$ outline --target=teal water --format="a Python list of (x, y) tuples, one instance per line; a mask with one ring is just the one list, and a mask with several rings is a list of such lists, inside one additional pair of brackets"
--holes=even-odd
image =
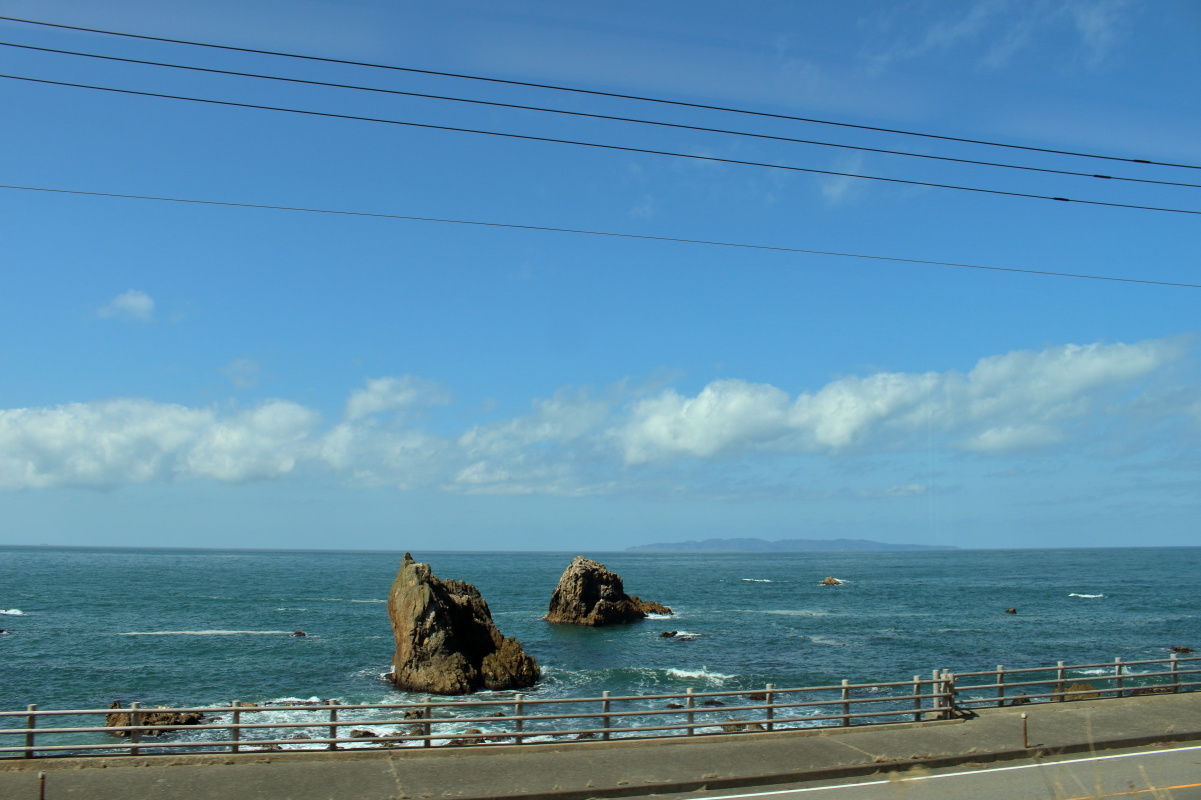
[[(623, 575), (628, 592), (672, 606), (678, 615), (610, 628), (579, 629), (542, 622), (553, 586), (574, 553), (413, 552), (440, 576), (473, 582), (485, 597), (503, 634), (517, 637), (544, 668), (544, 678), (531, 695), (549, 697), (717, 690), (907, 679), (939, 668), (957, 672), (1009, 668), (1165, 657), (1173, 644), (1201, 649), (1201, 548), (1079, 550), (717, 554), (584, 553)], [(185, 706), (316, 698), (363, 703), (416, 700), (382, 682), (393, 648), (385, 601), (402, 553), (130, 550), (0, 547), (0, 611), (0, 627), (10, 631), (0, 637), (0, 708), (97, 708), (115, 701)], [(692, 641), (662, 639), (664, 629), (692, 635)], [(819, 585), (828, 574), (848, 582), (839, 588)]]

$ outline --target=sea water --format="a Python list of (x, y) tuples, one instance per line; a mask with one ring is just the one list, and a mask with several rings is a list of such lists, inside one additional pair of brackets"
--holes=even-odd
[[(440, 577), (472, 582), (482, 593), (502, 634), (516, 637), (543, 668), (543, 679), (525, 694), (546, 698), (704, 691), (760, 689), (769, 682), (779, 687), (904, 680), (939, 669), (957, 672), (1045, 666), (1165, 658), (1173, 645), (1201, 649), (1201, 548), (715, 554), (444, 552), (413, 550)], [(385, 604), (402, 552), (228, 551), (23, 547), (0, 550), (0, 710), (107, 707), (113, 701), (184, 707), (315, 699), (354, 703), (408, 702), (426, 698), (397, 690), (384, 681), (394, 646)], [(577, 553), (601, 561), (624, 578), (626, 592), (673, 607), (676, 615), (599, 629), (550, 625), (541, 620), (559, 575)], [(820, 584), (829, 575), (845, 582), (837, 587)]]

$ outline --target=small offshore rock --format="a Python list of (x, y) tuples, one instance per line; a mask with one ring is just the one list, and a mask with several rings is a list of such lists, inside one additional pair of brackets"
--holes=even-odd
[(677, 635), (678, 631), (665, 631), (659, 634), (659, 638), (672, 638)]
[(712, 706), (716, 707), (725, 705), (725, 703), (719, 700), (715, 699), (707, 699), (700, 704), (703, 706)]
[(660, 604), (629, 596), (625, 592), (622, 578), (600, 563), (577, 555), (562, 574), (552, 594), (545, 620), (552, 623), (597, 626), (625, 623), (645, 618), (648, 613), (671, 614), (671, 609)]
[(1180, 654), (1190, 654), (1195, 652), (1193, 649), (1186, 646), (1171, 646), (1170, 649), (1172, 652)]
[(767, 697), (767, 692), (753, 692), (748, 695), (748, 699), (751, 701), (766, 701)]
[(1016, 608), (1010, 608), (1005, 610), (1006, 615), (1007, 614), (1015, 615), (1018, 613), (1017, 612)]
[(350, 733), (351, 738), (375, 738), (376, 734), (372, 731), (365, 729), (352, 729)]
[(681, 704), (671, 702), (665, 703), (665, 708), (672, 709), (681, 709), (686, 707)]
[(417, 720), (426, 718), (423, 709), (411, 709), (405, 711), (403, 715), (403, 719), (408, 720)]
[(303, 638), (307, 636), (305, 632), (298, 630), (290, 635), (294, 638)]

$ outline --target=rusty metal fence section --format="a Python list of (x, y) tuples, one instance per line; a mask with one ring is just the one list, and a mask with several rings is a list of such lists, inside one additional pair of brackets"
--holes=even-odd
[[(0, 758), (254, 751), (527, 744), (554, 741), (703, 735), (947, 719), (975, 707), (1193, 691), (1201, 685), (1201, 657), (1180, 658), (1174, 654), (1169, 659), (1065, 666), (1061, 661), (1054, 667), (953, 674), (941, 669), (906, 681), (781, 688), (768, 684), (763, 689), (672, 694), (545, 699), (518, 693), (507, 699), (471, 699), (388, 704), (341, 704), (334, 700), (290, 705), (234, 703), (227, 706), (165, 709), (143, 707), (136, 703), (124, 709), (43, 710), (32, 704), (24, 710), (0, 712)], [(197, 724), (163, 723), (162, 713), (201, 715)], [(128, 715), (127, 724), (106, 725), (105, 716), (116, 713)]]

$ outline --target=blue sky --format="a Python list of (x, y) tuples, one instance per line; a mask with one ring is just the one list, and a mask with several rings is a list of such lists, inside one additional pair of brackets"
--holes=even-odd
[[(1201, 497), (1200, 289), (580, 234), (0, 189), (0, 543), (261, 547), (598, 550), (705, 537), (848, 538), (975, 547), (1196, 545)], [(578, 88), (1033, 147), (1201, 165), (1201, 9), (1189, 1), (1001, 0), (836, 3), (235, 2), (0, 0), (0, 14), (83, 27)], [(1179, 283), (1199, 284), (1197, 215), (1028, 199), (762, 167), (189, 102), (0, 79), (5, 185), (574, 229)], [(190, 72), (0, 46), (0, 73), (34, 78), (1046, 196), (1199, 211), (1201, 189), (1054, 175), (724, 134)], [(1105, 161), (491, 83), (215, 50), (0, 22), (0, 42), (27, 45), (1044, 168), (1201, 184), (1201, 170)]]

